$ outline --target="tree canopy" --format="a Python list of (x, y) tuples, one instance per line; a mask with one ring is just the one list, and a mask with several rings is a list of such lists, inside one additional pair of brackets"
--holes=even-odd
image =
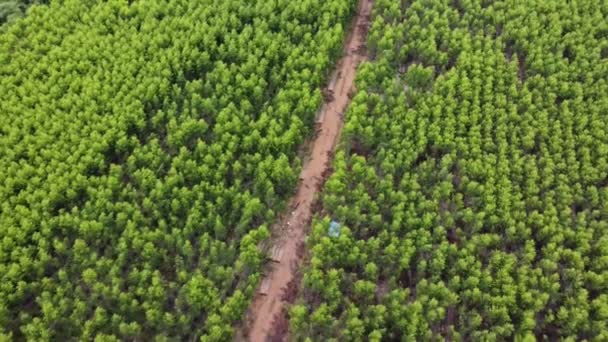
[[(310, 263), (303, 275), (301, 297), (291, 311), (292, 339), (368, 341), (467, 340), (604, 340), (608, 338), (608, 125), (608, 58), (607, 2), (589, 0), (573, 1), (544, 0), (512, 1), (376, 0), (368, 41), (373, 61), (359, 67), (357, 90), (347, 114), (342, 143), (333, 163), (334, 172), (325, 185), (323, 197), (324, 216), (317, 216), (308, 244), (311, 251)], [(331, 219), (345, 226), (339, 239), (326, 236)]]
[(298, 172), (297, 147), (311, 131), (314, 115), (321, 101), (320, 86), (340, 48), (345, 26), (354, 10), (354, 0), (309, 1), (126, 1), (106, 1), (51, 1), (49, 5), (30, 7), (26, 16), (6, 25), (0, 35), (0, 335), (0, 339), (31, 340), (226, 340), (232, 337), (234, 324), (242, 317), (258, 283), (264, 258), (258, 244), (269, 237), (268, 227), (295, 186)]

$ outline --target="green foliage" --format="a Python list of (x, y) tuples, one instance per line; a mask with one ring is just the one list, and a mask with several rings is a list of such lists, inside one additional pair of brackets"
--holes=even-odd
[(27, 8), (32, 5), (37, 4), (43, 4), (49, 2), (45, 0), (0, 0), (0, 25), (11, 22), (23, 16)]
[(408, 68), (406, 78), (407, 84), (415, 89), (428, 87), (430, 85), (433, 78), (433, 71), (430, 67), (425, 68), (419, 65), (413, 65)]
[(0, 338), (67, 341), (74, 340), (114, 341), (119, 340), (230, 340), (251, 299), (264, 261), (259, 245), (270, 236), (267, 228), (295, 186), (298, 172), (297, 147), (311, 131), (314, 116), (322, 98), (319, 90), (334, 57), (341, 49), (344, 28), (354, 10), (355, 0), (305, 1), (53, 1), (47, 6), (31, 6), (23, 18), (3, 27), (0, 42)]
[(4, 23), (9, 22), (22, 15), (22, 11), (21, 7), (19, 3), (15, 1), (4, 1), (0, 3), (0, 24)]
[[(608, 238), (608, 63), (604, 49), (608, 46), (607, 2), (588, 0), (571, 2), (556, 0), (507, 1), (375, 0), (369, 43), (374, 60), (359, 69), (355, 96), (346, 116), (342, 147), (335, 156), (333, 174), (326, 183), (322, 200), (328, 216), (316, 218), (309, 242), (311, 261), (303, 276), (301, 298), (291, 312), (293, 340), (382, 340), (391, 341), (462, 340), (483, 341), (506, 340), (603, 340), (607, 338)], [(340, 222), (345, 233), (335, 240), (326, 236), (330, 218)]]

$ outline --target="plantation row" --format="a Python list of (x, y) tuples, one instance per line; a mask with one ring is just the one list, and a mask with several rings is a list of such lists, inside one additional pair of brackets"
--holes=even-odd
[[(456, 340), (608, 340), (608, 96), (608, 3), (593, 0), (459, 1), (429, 0), (398, 1), (376, 0), (369, 44), (374, 61), (361, 67), (357, 79), (358, 90), (348, 111), (342, 142), (333, 165), (335, 171), (324, 187), (323, 213), (317, 217), (308, 242), (311, 262), (303, 275), (301, 297), (289, 313), (293, 339), (366, 341), (451, 339)], [(328, 237), (330, 218), (343, 224), (339, 238)]]
[(340, 49), (344, 30), (354, 8), (355, 0), (298, 1), (204, 1), (54, 1), (48, 6), (33, 6), (26, 17), (8, 25), (0, 37), (0, 334), (0, 339), (65, 341), (70, 340), (230, 340), (233, 335), (233, 324), (242, 318), (260, 278), (263, 256), (256, 246), (269, 235), (268, 227), (296, 183), (298, 171), (297, 148), (307, 135), (321, 101), (320, 86)]

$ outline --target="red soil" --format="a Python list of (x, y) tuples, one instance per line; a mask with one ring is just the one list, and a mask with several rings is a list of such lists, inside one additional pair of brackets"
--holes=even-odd
[(344, 56), (338, 64), (326, 92), (328, 96), (317, 121), (319, 126), (318, 133), (311, 143), (311, 154), (309, 160), (305, 162), (296, 194), (290, 201), (289, 211), (275, 228), (272, 235), (278, 235), (273, 243), (275, 247), (280, 249), (280, 253), (275, 253), (278, 257), (267, 272), (264, 286), (255, 297), (247, 315), (246, 339), (254, 342), (287, 340), (287, 327), (286, 306), (294, 300), (299, 281), (298, 270), (304, 256), (303, 248), (308, 229), (314, 210), (315, 196), (322, 186), (325, 179), (331, 171), (331, 163), (335, 146), (338, 140), (343, 123), (342, 118), (354, 90), (354, 82), (357, 66), (366, 59), (365, 44), (373, 0), (360, 0), (359, 8), (344, 48)]

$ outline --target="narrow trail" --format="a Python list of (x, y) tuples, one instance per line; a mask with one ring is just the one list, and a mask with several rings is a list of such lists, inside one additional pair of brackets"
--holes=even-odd
[(244, 335), (248, 336), (238, 338), (256, 342), (264, 342), (270, 340), (285, 340), (287, 336), (277, 336), (277, 325), (286, 325), (284, 309), (297, 291), (297, 273), (304, 254), (303, 250), (309, 224), (312, 218), (315, 195), (321, 188), (330, 169), (334, 150), (343, 125), (343, 115), (350, 101), (350, 96), (354, 90), (354, 82), (357, 66), (367, 58), (365, 46), (373, 0), (361, 0), (344, 47), (344, 55), (337, 65), (327, 89), (329, 95), (317, 118), (317, 135), (311, 143), (311, 153), (302, 170), (296, 194), (289, 202), (289, 211), (273, 229), (273, 233), (276, 237), (273, 243), (270, 269), (266, 274), (249, 309)]

